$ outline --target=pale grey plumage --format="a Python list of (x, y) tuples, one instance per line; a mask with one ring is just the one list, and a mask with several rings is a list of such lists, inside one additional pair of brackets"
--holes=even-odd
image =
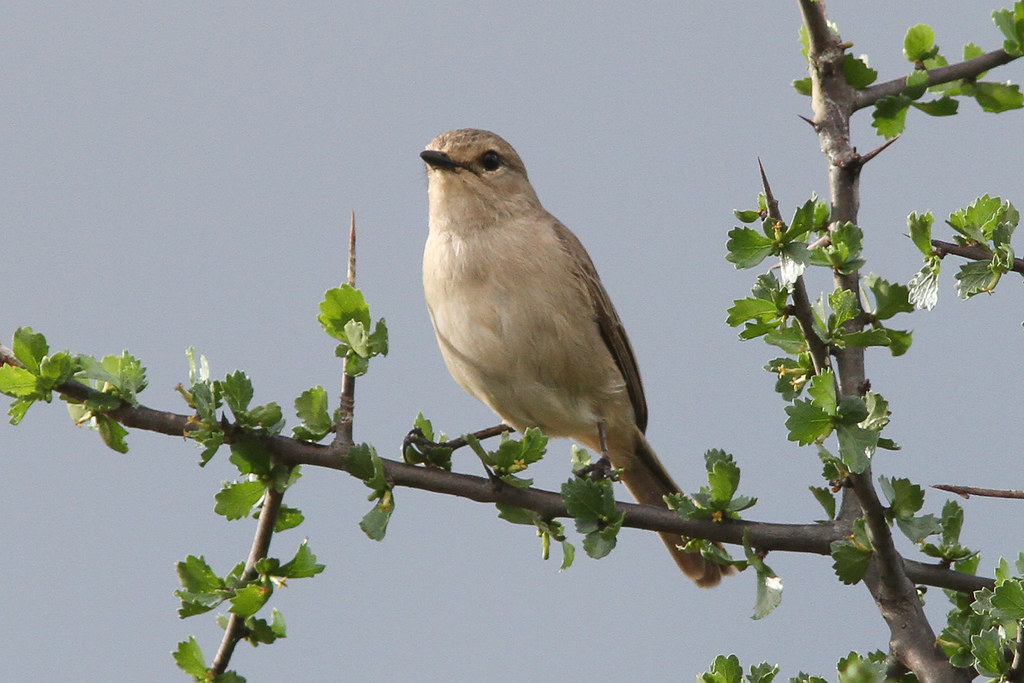
[[(599, 423), (605, 427), (609, 457), (614, 467), (623, 469), (622, 479), (639, 502), (664, 505), (662, 496), (679, 490), (643, 437), (647, 422), (647, 408), (636, 360), (627, 335), (590, 258), (576, 236), (543, 208), (531, 185), (519, 154), (499, 136), (483, 130), (461, 129), (435, 137), (421, 155), (428, 167), (430, 227), (424, 253), (423, 282), (427, 303), (442, 355), (451, 374), (465, 390), (489, 406), (508, 424), (521, 431), (536, 426), (550, 436), (571, 438), (600, 452)], [(718, 584), (723, 569), (697, 555), (678, 551), (678, 536), (662, 534), (678, 564), (701, 587)]]

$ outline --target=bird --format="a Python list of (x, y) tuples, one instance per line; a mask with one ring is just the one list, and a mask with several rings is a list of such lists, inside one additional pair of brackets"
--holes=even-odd
[[(437, 135), (419, 155), (427, 167), (429, 226), (423, 257), (423, 287), (428, 310), (442, 356), (452, 377), (468, 393), (491, 408), (508, 425), (521, 432), (534, 426), (550, 437), (567, 437), (607, 456), (631, 494), (640, 503), (665, 506), (664, 495), (681, 491), (646, 440), (648, 411), (638, 366), (630, 340), (588, 253), (576, 235), (542, 206), (516, 150), (497, 134), (480, 129), (459, 129)], [(680, 569), (700, 587), (715, 586), (731, 568), (679, 548), (680, 535), (659, 533)]]

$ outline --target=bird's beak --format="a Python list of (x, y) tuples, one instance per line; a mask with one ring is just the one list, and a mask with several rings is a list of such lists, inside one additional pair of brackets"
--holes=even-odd
[(462, 167), (462, 165), (454, 160), (447, 154), (443, 152), (434, 150), (425, 150), (419, 154), (421, 159), (433, 168), (445, 170), (454, 170)]

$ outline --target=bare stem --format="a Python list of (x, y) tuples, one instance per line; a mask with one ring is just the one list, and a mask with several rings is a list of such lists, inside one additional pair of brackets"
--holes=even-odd
[[(353, 443), (354, 400), (356, 378), (344, 372), (342, 380), (342, 388), (335, 432), (335, 441), (339, 443)], [(356, 226), (354, 210), (351, 214), (348, 247), (347, 283), (354, 288), (356, 284)]]
[(965, 498), (974, 495), (985, 497), (990, 497), (1010, 499), (1024, 499), (1024, 491), (973, 487), (967, 486), (938, 484), (931, 487), (959, 495)]

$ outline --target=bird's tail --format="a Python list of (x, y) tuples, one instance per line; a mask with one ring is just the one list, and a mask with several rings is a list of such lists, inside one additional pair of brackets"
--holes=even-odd
[[(639, 503), (666, 506), (662, 496), (671, 493), (681, 492), (665, 469), (642, 433), (636, 429), (635, 445), (629, 455), (622, 456), (622, 449), (609, 448), (613, 466), (623, 470), (621, 477), (627, 488)], [(723, 575), (733, 574), (735, 570), (731, 566), (718, 564), (697, 553), (691, 553), (680, 550), (681, 537), (675, 534), (658, 532), (681, 570), (700, 587), (713, 587), (719, 583)]]

